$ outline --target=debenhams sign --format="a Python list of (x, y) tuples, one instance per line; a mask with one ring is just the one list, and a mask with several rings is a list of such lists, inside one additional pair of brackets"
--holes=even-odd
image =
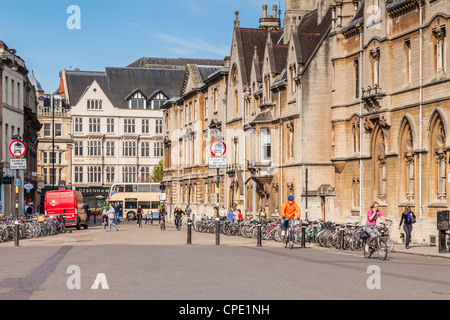
[(108, 194), (109, 190), (109, 188), (107, 187), (77, 187), (76, 190), (80, 192), (84, 195), (101, 195)]

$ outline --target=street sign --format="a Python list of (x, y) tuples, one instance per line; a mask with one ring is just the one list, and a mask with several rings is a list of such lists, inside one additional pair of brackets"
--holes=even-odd
[(10, 169), (14, 170), (17, 169), (22, 170), (26, 170), (27, 168), (27, 159), (25, 158), (11, 158), (10, 161)]
[(216, 140), (211, 143), (210, 148), (211, 154), (215, 157), (221, 157), (225, 154), (226, 150), (226, 146), (224, 142), (220, 140)]
[(227, 163), (227, 158), (214, 158), (210, 157), (208, 160), (209, 168), (212, 169), (226, 169)]
[(14, 181), (14, 185), (16, 186), (20, 186), (21, 182), (20, 178), (15, 178)]
[(11, 142), (9, 146), (9, 150), (10, 154), (17, 158), (21, 157), (25, 154), (27, 149), (25, 144), (23, 141), (19, 140), (15, 140)]
[(34, 185), (30, 183), (26, 183), (24, 186), (24, 189), (28, 190), (28, 191), (34, 188)]

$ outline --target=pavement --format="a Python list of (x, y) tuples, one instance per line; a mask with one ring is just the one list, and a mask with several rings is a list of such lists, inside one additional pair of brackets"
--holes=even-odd
[[(122, 221), (119, 225), (119, 232), (113, 226), (111, 232), (107, 232), (97, 220), (96, 224), (91, 223), (87, 230), (82, 229), (80, 230), (71, 229), (72, 233), (60, 234), (53, 236), (20, 240), (20, 247), (37, 246), (88, 245), (116, 244), (145, 245), (188, 245), (187, 230), (184, 224), (181, 231), (176, 230), (173, 224), (168, 223), (166, 231), (161, 231), (158, 224), (144, 224), (139, 228), (134, 220), (129, 223)], [(404, 244), (394, 244), (394, 253), (418, 255), (437, 258), (450, 259), (450, 253), (439, 253), (439, 246), (431, 246), (427, 245), (411, 244), (409, 249), (405, 248)], [(257, 239), (238, 236), (230, 236), (220, 235), (219, 242), (219, 246), (246, 246), (257, 247)], [(191, 245), (217, 245), (215, 234), (195, 232), (192, 228)], [(283, 245), (273, 240), (262, 240), (262, 247), (279, 247)], [(0, 247), (5, 247), (14, 246), (14, 241), (9, 241), (0, 244)], [(307, 244), (308, 247), (314, 247), (314, 244)]]

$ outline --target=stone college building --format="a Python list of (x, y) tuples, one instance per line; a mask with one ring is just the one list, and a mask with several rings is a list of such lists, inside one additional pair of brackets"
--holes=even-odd
[[(411, 206), (419, 221), (414, 225), (413, 240), (417, 243), (428, 243), (436, 233), (436, 212), (448, 209), (450, 139), (446, 139), (450, 129), (450, 79), (448, 75), (450, 58), (449, 42), (446, 32), (449, 24), (450, 2), (445, 0), (286, 0), (283, 26), (276, 6), (269, 9), (264, 5), (258, 28), (247, 28), (240, 25), (239, 12), (235, 14), (230, 56), (225, 58), (223, 67), (207, 67), (193, 64), (186, 67), (180, 95), (171, 99), (164, 105), (164, 182), (168, 201), (172, 206), (189, 204), (197, 216), (212, 216), (216, 200), (216, 169), (208, 169), (209, 145), (219, 137), (226, 143), (227, 168), (220, 170), (219, 205), (242, 210), (248, 216), (264, 208), (269, 216), (276, 214), (288, 195), (294, 195), (302, 210), (302, 218), (340, 222), (351, 221), (365, 223), (367, 211), (373, 201), (378, 201), (385, 216), (397, 225), (405, 206)], [(391, 236), (398, 240), (401, 234), (394, 228)]]

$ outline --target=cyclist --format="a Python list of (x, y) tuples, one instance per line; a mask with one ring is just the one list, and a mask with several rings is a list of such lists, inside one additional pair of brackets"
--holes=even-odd
[(382, 223), (386, 223), (383, 214), (379, 208), (379, 203), (375, 201), (373, 203), (368, 211), (367, 215), (367, 219), (365, 227), (365, 231), (370, 235), (370, 237), (366, 244), (365, 250), (369, 252), (369, 244), (373, 247), (377, 234), (376, 221), (379, 217), (384, 222)]
[(184, 216), (184, 212), (181, 208), (181, 206), (178, 206), (174, 211), (174, 218), (175, 226), (178, 226), (178, 223), (181, 228), (181, 218), (183, 214)]
[(301, 210), (297, 204), (294, 200), (294, 196), (290, 195), (288, 198), (288, 200), (284, 202), (281, 208), (280, 214), (281, 216), (281, 227), (282, 231), (281, 235), (284, 236), (285, 234), (285, 230), (288, 223), (292, 228), (294, 225), (294, 218), (300, 219), (301, 214)]

